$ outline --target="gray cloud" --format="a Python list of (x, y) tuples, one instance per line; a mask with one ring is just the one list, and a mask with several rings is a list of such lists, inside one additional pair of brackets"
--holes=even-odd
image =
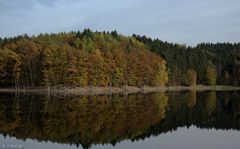
[(77, 30), (82, 30), (85, 28), (90, 28), (94, 30), (117, 30), (121, 33), (128, 35), (135, 33), (149, 36), (154, 38), (158, 38), (172, 42), (183, 43), (191, 45), (201, 42), (240, 42), (240, 21), (239, 17), (240, 11), (240, 0), (234, 0), (176, 0), (123, 0), (119, 1), (115, 0), (54, 0), (0, 0), (0, 37), (13, 36), (26, 33), (31, 35), (43, 32), (55, 32)]

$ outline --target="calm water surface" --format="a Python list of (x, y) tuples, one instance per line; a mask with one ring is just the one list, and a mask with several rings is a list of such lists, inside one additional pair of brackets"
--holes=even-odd
[(91, 96), (71, 97), (49, 96), (29, 94), (0, 94), (0, 149), (40, 149), (44, 148), (55, 149), (69, 149), (86, 148), (113, 149), (111, 148), (124, 149), (128, 148), (137, 149), (152, 149), (161, 148), (172, 149), (176, 148), (181, 149), (200, 149), (204, 148), (219, 149), (240, 149), (240, 96), (240, 92), (234, 92), (175, 92), (142, 94)]

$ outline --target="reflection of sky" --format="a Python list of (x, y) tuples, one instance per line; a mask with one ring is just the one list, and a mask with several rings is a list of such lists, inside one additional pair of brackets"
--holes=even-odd
[[(166, 133), (167, 134), (162, 134), (156, 137), (152, 137), (132, 143), (131, 141), (124, 141), (119, 143), (114, 147), (111, 145), (96, 145), (91, 147), (94, 149), (110, 149), (114, 148), (119, 149), (156, 149), (160, 148), (167, 149), (193, 149), (191, 148), (198, 149), (239, 149), (240, 145), (239, 139), (240, 137), (240, 132), (232, 130), (225, 131), (227, 130), (203, 129), (204, 130), (199, 129), (193, 126), (188, 129), (184, 127), (185, 128), (179, 128), (175, 131)], [(41, 149), (45, 148), (58, 149), (76, 149), (76, 146), (71, 146), (66, 144), (62, 145), (56, 143), (44, 142), (39, 143), (39, 142), (27, 139), (27, 141), (23, 142), (14, 138), (8, 138), (10, 137), (5, 138), (2, 136), (0, 136), (0, 145), (4, 144), (23, 145), (25, 149)]]
[(11, 36), (25, 33), (32, 34), (37, 34), (41, 32), (55, 32), (77, 30), (82, 30), (85, 28), (89, 28), (100, 31), (105, 30), (113, 30), (115, 29), (121, 33), (128, 35), (135, 33), (155, 37), (172, 42), (184, 43), (192, 45), (197, 43), (206, 41), (215, 42), (231, 42), (240, 42), (240, 21), (239, 17), (240, 11), (240, 0), (153, 0), (122, 0), (120, 1), (114, 0), (44, 0), (0, 0), (0, 37)]

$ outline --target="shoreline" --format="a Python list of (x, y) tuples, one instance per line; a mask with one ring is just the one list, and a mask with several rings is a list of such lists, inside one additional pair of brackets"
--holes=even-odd
[(28, 93), (45, 94), (56, 95), (54, 94), (74, 95), (96, 95), (117, 94), (121, 94), (142, 93), (149, 93), (158, 92), (179, 91), (199, 91), (197, 92), (206, 91), (229, 91), (240, 90), (240, 87), (232, 86), (219, 86), (221, 85), (213, 86), (209, 86), (197, 85), (195, 86), (144, 86), (140, 88), (138, 87), (129, 86), (119, 87), (86, 87), (66, 88), (57, 89), (53, 90), (49, 90), (46, 88), (25, 89), (4, 88), (0, 88), (0, 93), (8, 93), (6, 92), (11, 93), (15, 92), (22, 93)]

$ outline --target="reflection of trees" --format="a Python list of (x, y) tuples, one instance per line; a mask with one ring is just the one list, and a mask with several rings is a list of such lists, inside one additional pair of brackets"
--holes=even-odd
[(189, 107), (194, 107), (196, 105), (197, 101), (197, 92), (195, 91), (191, 91), (187, 93), (189, 97), (190, 98), (186, 98), (188, 99), (187, 104)]
[[(156, 125), (144, 133), (140, 138), (144, 138), (148, 136), (154, 135), (158, 135), (162, 133), (171, 131), (175, 130), (179, 127), (187, 126), (188, 127), (192, 125), (202, 128), (228, 129), (235, 129), (240, 130), (240, 102), (238, 93), (233, 94), (230, 92), (221, 93), (217, 94), (213, 92), (209, 92), (197, 93), (196, 96), (197, 98), (195, 106), (191, 105), (189, 101), (193, 101), (194, 93), (188, 92), (180, 92), (182, 93), (176, 92), (170, 92), (168, 95), (169, 100), (168, 101), (168, 106), (165, 119), (160, 123)], [(228, 102), (226, 105), (226, 100)], [(225, 98), (228, 97), (228, 99)]]
[(207, 115), (211, 115), (214, 110), (216, 109), (217, 103), (216, 92), (211, 91), (211, 92), (208, 93), (205, 100), (206, 113)]
[(140, 135), (144, 134), (145, 130), (156, 124), (161, 122), (165, 117), (165, 110), (168, 98), (162, 93), (158, 94), (151, 94), (145, 95), (141, 94), (137, 95), (114, 95), (112, 99), (107, 96), (74, 97), (75, 98), (63, 99), (53, 98), (49, 99), (44, 96), (34, 96), (24, 97), (16, 103), (14, 99), (9, 96), (0, 99), (1, 113), (1, 117), (0, 124), (1, 122), (0, 130), (1, 132), (16, 136), (20, 138), (36, 138), (40, 140), (49, 140), (53, 141), (80, 144), (87, 146), (93, 143), (114, 143), (126, 139), (133, 139)]
[(22, 139), (31, 138), (35, 138), (39, 140), (49, 140), (54, 142), (58, 142), (83, 145), (84, 147), (88, 147), (92, 144), (115, 143), (125, 139), (136, 140), (150, 136), (155, 135), (174, 130), (178, 127), (185, 126), (195, 125), (201, 128), (232, 129), (239, 129), (240, 125), (240, 102), (238, 93), (227, 92), (223, 93), (207, 92), (200, 93), (192, 92), (170, 92), (167, 97), (164, 93), (144, 94), (120, 95), (115, 95), (111, 98), (107, 96), (70, 97), (65, 99), (42, 96), (22, 95), (16, 99), (11, 95), (4, 95), (0, 96), (0, 133), (12, 135)]

